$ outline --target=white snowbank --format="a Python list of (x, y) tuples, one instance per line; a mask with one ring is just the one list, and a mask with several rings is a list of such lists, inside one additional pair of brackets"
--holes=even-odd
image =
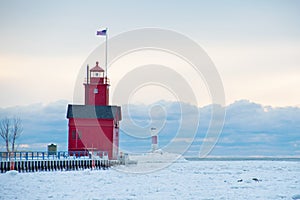
[[(261, 199), (265, 200), (284, 199), (298, 199), (300, 188), (300, 166), (299, 162), (266, 161), (190, 161), (186, 162), (175, 163), (169, 166), (151, 173), (135, 174), (113, 169), (93, 171), (88, 170), (82, 171), (56, 172), (24, 173), (18, 173), (16, 177), (14, 172), (9, 172), (4, 174), (0, 174), (0, 199), (7, 200), (13, 199), (28, 200), (60, 199), (64, 200), (85, 199), (104, 200), (113, 199), (117, 200), (130, 199), (134, 200), (145, 199), (189, 199), (201, 200), (208, 199), (241, 199), (246, 200)], [(147, 163), (145, 163), (139, 167), (146, 167)], [(148, 163), (150, 165), (158, 163)], [(261, 181), (253, 180), (255, 178)], [(138, 168), (139, 164), (134, 167)]]
[(115, 169), (125, 172), (134, 173), (148, 173), (160, 170), (165, 168), (169, 166), (174, 163), (184, 162), (188, 162), (181, 155), (177, 154), (160, 151), (155, 151), (157, 152), (141, 154), (129, 155), (129, 159), (133, 161), (137, 161), (137, 164), (125, 166), (120, 166)]
[(292, 198), (293, 200), (297, 200), (300, 199), (300, 194), (296, 195), (293, 195)]
[(14, 176), (18, 174), (18, 171), (14, 170), (9, 170), (11, 171), (7, 171), (6, 174), (12, 176)]

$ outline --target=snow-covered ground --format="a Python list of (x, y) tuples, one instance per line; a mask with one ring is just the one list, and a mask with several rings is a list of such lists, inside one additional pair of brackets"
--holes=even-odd
[(10, 172), (4, 174), (0, 174), (0, 200), (18, 199), (22, 200), (49, 199), (68, 199), (72, 200), (81, 199), (118, 199), (122, 200), (127, 199), (201, 199), (227, 199), (231, 200), (240, 199), (260, 199), (264, 200), (271, 199), (300, 199), (300, 162), (272, 161), (187, 161), (174, 163), (168, 167), (151, 173), (126, 173), (123, 171), (132, 171), (125, 168), (146, 168), (149, 163), (141, 163), (136, 166), (120, 166), (113, 169), (94, 171), (87, 170), (83, 171), (55, 172), (24, 173)]

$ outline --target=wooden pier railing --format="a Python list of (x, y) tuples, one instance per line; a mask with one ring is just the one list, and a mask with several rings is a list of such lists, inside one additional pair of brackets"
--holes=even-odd
[(109, 160), (107, 152), (98, 151), (96, 152), (90, 152), (84, 151), (78, 152), (72, 152), (60, 151), (55, 153), (51, 152), (16, 152), (12, 153), (8, 152), (0, 152), (0, 172), (4, 173), (10, 170), (15, 170), (21, 172), (27, 172), (50, 171), (55, 171), (59, 170), (61, 171), (72, 170), (95, 169), (106, 169), (114, 165), (120, 164), (118, 160)]

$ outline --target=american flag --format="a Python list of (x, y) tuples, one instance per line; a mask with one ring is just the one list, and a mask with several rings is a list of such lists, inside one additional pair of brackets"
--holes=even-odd
[(105, 36), (106, 36), (107, 32), (106, 28), (105, 30), (98, 31), (97, 30), (96, 35)]

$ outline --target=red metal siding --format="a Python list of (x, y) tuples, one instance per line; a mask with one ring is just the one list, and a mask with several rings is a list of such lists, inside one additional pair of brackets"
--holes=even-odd
[[(86, 150), (93, 151), (107, 151), (110, 159), (116, 159), (117, 153), (113, 152), (115, 150), (114, 145), (118, 144), (118, 140), (115, 138), (114, 140), (115, 131), (113, 119), (109, 120), (99, 119), (78, 119), (71, 118), (69, 121), (69, 144), (68, 151), (82, 151)], [(76, 131), (76, 136), (74, 139), (73, 131)], [(80, 133), (80, 138), (78, 137), (78, 133)]]
[[(86, 95), (85, 98), (86, 105), (108, 105), (109, 101), (109, 89), (107, 84), (103, 84), (99, 85), (89, 84), (90, 85), (85, 84), (85, 90), (87, 91), (85, 95)], [(95, 89), (99, 90), (98, 91), (98, 93), (94, 93)]]

